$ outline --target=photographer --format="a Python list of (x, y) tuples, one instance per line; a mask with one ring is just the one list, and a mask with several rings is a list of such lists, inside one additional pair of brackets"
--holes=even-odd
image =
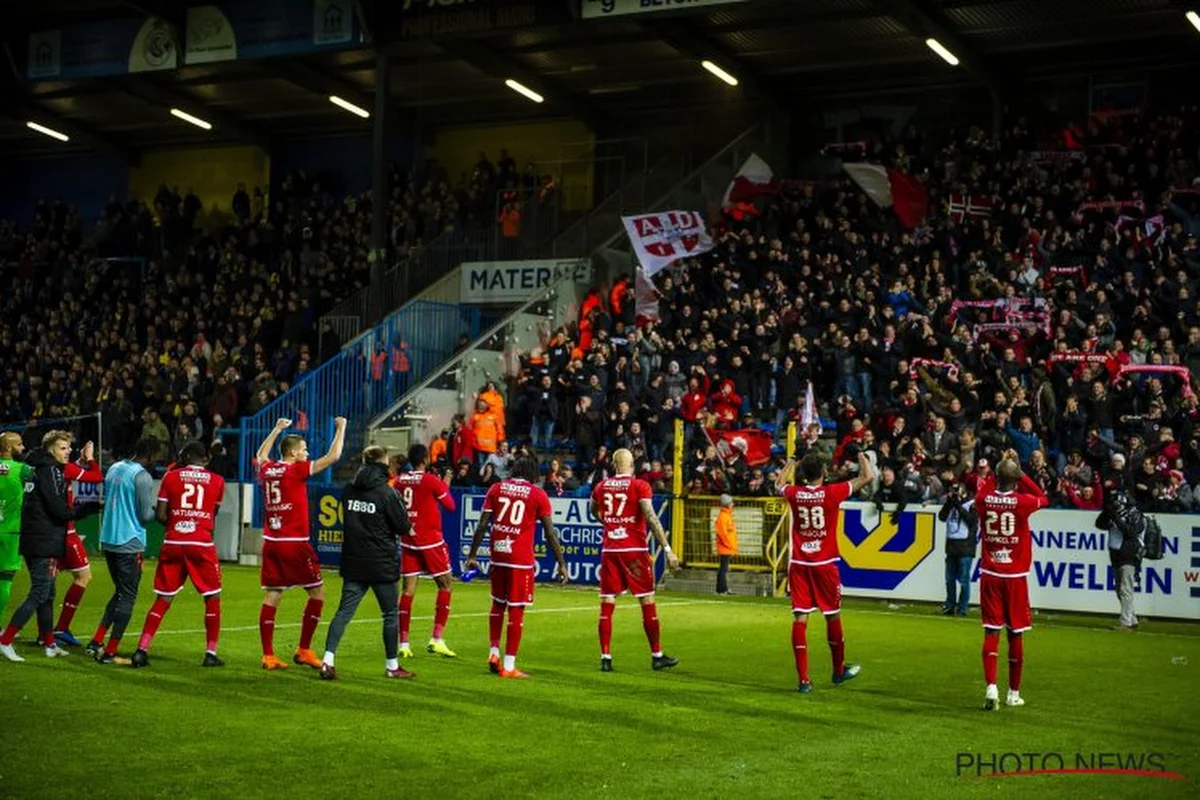
[[(945, 566), (946, 600), (942, 608), (943, 615), (967, 616), (970, 597), (971, 567), (976, 553), (978, 526), (978, 513), (973, 509), (974, 501), (964, 484), (959, 483), (952, 487), (944, 505), (939, 512), (939, 519), (946, 523)], [(956, 583), (959, 588), (956, 602)]]
[(1120, 618), (1114, 630), (1128, 633), (1137, 629), (1139, 623), (1134, 610), (1134, 593), (1140, 590), (1141, 548), (1141, 539), (1147, 523), (1145, 515), (1139, 510), (1132, 497), (1124, 491), (1119, 490), (1109, 492), (1104, 499), (1104, 508), (1094, 523), (1099, 530), (1108, 530), (1108, 547), (1115, 580), (1117, 597), (1120, 604)]

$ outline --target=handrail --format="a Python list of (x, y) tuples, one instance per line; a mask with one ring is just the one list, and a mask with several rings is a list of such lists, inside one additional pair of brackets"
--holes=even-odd
[(764, 554), (771, 568), (772, 584), (772, 591), (776, 597), (781, 596), (783, 587), (788, 573), (785, 569), (783, 580), (780, 579), (780, 565), (790, 554), (787, 541), (790, 536), (789, 514), (782, 514), (771, 536), (764, 547)]
[[(547, 297), (569, 281), (573, 281), (573, 276), (566, 276), (512, 312), (504, 319), (486, 331), (467, 348), (442, 365), (442, 367), (408, 391), (368, 423), (368, 429), (373, 429), (395, 415), (401, 409), (419, 392), (429, 388), (434, 381), (453, 369), (460, 369), (464, 360), (483, 343), (502, 332), (519, 314), (528, 312), (534, 305)], [(654, 200), (654, 204), (665, 202), (683, 185), (701, 175), (703, 171), (743, 143), (763, 127), (763, 122), (759, 121), (745, 130), (719, 151), (689, 173)], [(588, 258), (617, 241), (625, 233), (619, 222), (613, 234), (583, 257)], [(555, 242), (565, 237), (578, 226), (586, 224), (586, 218), (563, 230), (549, 245), (551, 253)], [(604, 204), (593, 210), (598, 211)]]
[(453, 369), (461, 368), (462, 364), (482, 344), (488, 341), (503, 331), (520, 313), (526, 313), (536, 304), (542, 301), (562, 287), (572, 284), (576, 278), (572, 272), (564, 275), (557, 281), (516, 309), (503, 319), (484, 332), (466, 348), (446, 361), (436, 370), (392, 403), (385, 411), (378, 414), (368, 422), (367, 429), (373, 429), (384, 422), (411, 401), (411, 397), (432, 386), (434, 382)]

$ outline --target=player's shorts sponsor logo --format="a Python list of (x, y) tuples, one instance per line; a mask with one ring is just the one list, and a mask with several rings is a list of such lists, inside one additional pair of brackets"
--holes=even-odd
[(846, 508), (839, 516), (838, 532), (842, 582), (846, 587), (863, 589), (894, 590), (934, 549), (935, 514), (931, 512), (906, 512), (901, 514), (897, 524), (891, 523), (892, 511), (876, 512), (873, 508), (863, 509)]

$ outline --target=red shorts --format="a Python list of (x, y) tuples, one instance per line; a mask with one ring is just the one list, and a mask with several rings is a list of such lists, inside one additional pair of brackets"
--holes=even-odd
[(648, 553), (644, 551), (602, 553), (600, 569), (600, 597), (615, 597), (628, 590), (633, 597), (642, 597), (655, 593), (655, 583), (653, 566)]
[(80, 536), (74, 532), (68, 532), (65, 541), (65, 555), (57, 561), (57, 571), (66, 571), (79, 572), (89, 568), (90, 563), (84, 543)]
[(427, 549), (413, 549), (406, 547), (401, 548), (401, 570), (402, 576), (407, 577), (423, 575), (434, 577), (451, 573), (451, 567), (448, 547), (444, 543)]
[(160, 553), (154, 578), (154, 590), (158, 595), (173, 596), (179, 593), (189, 578), (198, 592), (204, 597), (219, 593), (222, 587), (220, 566), (215, 547), (195, 545), (164, 544)]
[(511, 606), (528, 606), (533, 604), (535, 575), (537, 571), (536, 567), (528, 569), (516, 568), (492, 563), (490, 567), (491, 595), (493, 601)]
[(789, 566), (789, 589), (792, 602), (792, 610), (796, 613), (811, 613), (819, 609), (824, 615), (840, 612), (841, 588), (840, 575), (837, 562), (812, 566), (806, 566), (794, 563)]
[(980, 577), (980, 595), (981, 615), (983, 627), (993, 629), (1007, 627), (1011, 633), (1019, 633), (1032, 628), (1032, 616), (1027, 577), (1001, 578), (983, 573)]
[(263, 589), (283, 589), (296, 587), (311, 588), (321, 585), (323, 580), (317, 555), (310, 542), (276, 542), (264, 541), (263, 546), (260, 582)]

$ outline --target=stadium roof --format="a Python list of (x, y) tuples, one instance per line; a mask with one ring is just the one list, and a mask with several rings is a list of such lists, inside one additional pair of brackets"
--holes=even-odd
[[(599, 19), (579, 19), (579, 0), (456, 0), (484, 13), (449, 24), (413, 24), (453, 12), (451, 0), (358, 0), (364, 36), (385, 51), (393, 66), (390, 91), (402, 123), (440, 126), (569, 115), (596, 124), (654, 111), (677, 112), (752, 106), (786, 109), (837, 98), (870, 97), (977, 86), (1010, 95), (1028, 81), (1093, 74), (1102, 70), (1138, 71), (1200, 64), (1200, 34), (1184, 19), (1185, 6), (1175, 0), (733, 0), (678, 12), (642, 13)], [(370, 123), (336, 108), (326, 98), (334, 93), (368, 109), (372, 107), (377, 57), (370, 47), (254, 61), (236, 60), (109, 77), (29, 82), (22, 75), (28, 34), (67, 23), (155, 15), (182, 29), (191, 1), (40, 0), (5, 4), (6, 66), (0, 84), (0, 152), (15, 156), (62, 153), (61, 145), (24, 129), (32, 118), (74, 134), (71, 146), (110, 150), (130, 157), (143, 150), (216, 141), (250, 141), (267, 144), (280, 137), (369, 130)], [(215, 125), (210, 133), (180, 123), (164, 112), (172, 106), (195, 110)], [(539, 106), (504, 88), (504, 78), (513, 78), (546, 96)], [(702, 59), (714, 61), (740, 80), (738, 87), (727, 86), (699, 67)], [(925, 45), (932, 36), (963, 62), (952, 68)]]

